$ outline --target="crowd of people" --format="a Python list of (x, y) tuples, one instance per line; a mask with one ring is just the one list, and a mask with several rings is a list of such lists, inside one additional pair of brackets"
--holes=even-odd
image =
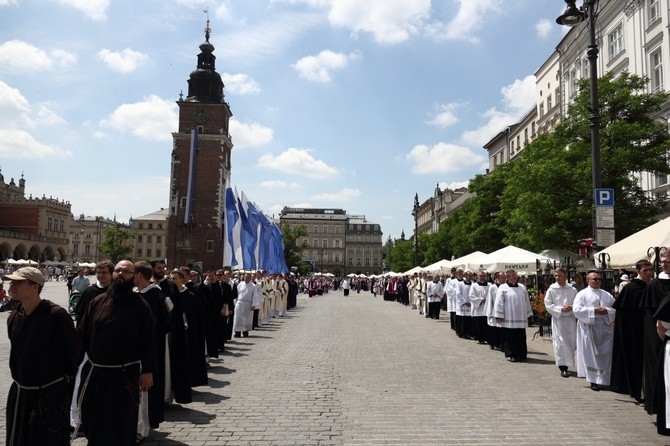
[[(73, 437), (84, 435), (91, 445), (129, 445), (141, 442), (164, 421), (164, 409), (173, 403), (186, 404), (192, 403), (192, 387), (207, 386), (209, 361), (224, 351), (226, 342), (238, 337), (247, 337), (252, 330), (269, 323), (271, 318), (283, 316), (297, 304), (298, 282), (290, 275), (266, 275), (262, 272), (241, 272), (233, 276), (230, 270), (207, 271), (204, 276), (183, 266), (167, 273), (164, 260), (132, 262), (124, 259), (116, 264), (108, 261), (99, 262), (95, 268), (95, 283), (87, 283), (74, 309), (74, 320), (65, 309), (39, 296), (46, 280), (42, 271), (33, 267), (24, 267), (1, 276), (3, 281), (10, 281), (9, 296), (20, 304), (8, 317), (8, 332), (11, 345), (10, 366), (13, 382), (8, 396), (6, 440), (8, 445), (68, 445)], [(73, 280), (73, 288), (81, 285)]]
[[(551, 328), (554, 357), (561, 377), (570, 378), (570, 368), (576, 368), (576, 376), (585, 378), (594, 392), (606, 389), (629, 396), (651, 415), (656, 414), (657, 433), (670, 436), (670, 426), (666, 418), (670, 410), (670, 308), (670, 253), (666, 252), (660, 260), (661, 272), (655, 277), (653, 264), (644, 259), (636, 263), (633, 277), (623, 276), (615, 297), (601, 287), (601, 277), (597, 271), (588, 271), (585, 284), (581, 280), (570, 283), (566, 269), (557, 268), (554, 275), (555, 281), (545, 290), (544, 307), (551, 316)], [(397, 302), (410, 307), (427, 318), (440, 319), (440, 309), (445, 309), (449, 314), (451, 328), (458, 337), (489, 345), (491, 350), (500, 350), (511, 363), (527, 361), (527, 344), (526, 329), (533, 314), (527, 289), (519, 280), (517, 273), (512, 269), (494, 274), (490, 279), (486, 273), (478, 271), (476, 279), (471, 271), (453, 268), (449, 277), (424, 273), (401, 277), (382, 277), (373, 284), (373, 289), (383, 289), (384, 300)]]

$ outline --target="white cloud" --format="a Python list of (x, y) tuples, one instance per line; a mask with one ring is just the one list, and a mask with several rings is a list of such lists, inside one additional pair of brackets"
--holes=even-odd
[(474, 153), (469, 148), (441, 142), (431, 147), (424, 145), (416, 145), (405, 157), (413, 164), (412, 171), (417, 174), (453, 173), (481, 163), (484, 157)]
[(263, 155), (259, 160), (258, 166), (279, 171), (286, 173), (298, 175), (314, 179), (327, 179), (337, 174), (338, 170), (329, 166), (321, 160), (317, 160), (311, 155), (307, 149), (291, 148), (275, 157), (271, 154)]
[(535, 24), (535, 28), (537, 35), (541, 38), (545, 38), (549, 36), (551, 31), (557, 26), (548, 19), (541, 19)]
[(29, 43), (18, 40), (11, 40), (3, 43), (0, 47), (0, 65), (4, 65), (19, 71), (35, 71), (48, 70), (52, 68), (53, 63), (45, 51)]
[[(461, 188), (465, 187), (467, 188), (470, 180), (464, 180), (466, 181), (450, 182), (451, 183), (443, 182), (439, 182), (438, 184), (440, 188), (444, 190), (446, 188), (452, 190), (460, 189)], [(488, 167), (488, 164), (485, 166)]]
[(368, 0), (364, 1), (354, 0), (332, 0), (328, 18), (332, 25), (350, 28), (354, 33), (369, 32), (378, 43), (387, 44), (393, 44), (405, 41), (412, 35), (418, 33), (422, 22), (430, 17), (431, 0)]
[(332, 193), (323, 193), (312, 197), (312, 200), (319, 202), (330, 202), (341, 203), (348, 202), (357, 197), (361, 196), (361, 191), (357, 189), (344, 188), (338, 192)]
[(148, 60), (148, 55), (127, 48), (119, 52), (111, 51), (107, 49), (103, 49), (98, 52), (98, 57), (112, 70), (122, 73), (129, 73), (135, 71), (140, 65)]
[(360, 53), (356, 52), (348, 54), (338, 53), (328, 50), (324, 50), (315, 56), (307, 56), (300, 59), (292, 66), (298, 73), (300, 77), (313, 82), (324, 83), (328, 83), (332, 82), (332, 71), (346, 67), (350, 62), (354, 61), (360, 57)]
[(0, 0), (0, 6), (4, 6), (11, 5), (18, 6), (17, 0)]
[(257, 123), (244, 124), (234, 119), (229, 121), (230, 133), (233, 139), (234, 147), (239, 149), (262, 146), (271, 142), (274, 136), (274, 130)]
[(530, 75), (521, 80), (517, 79), (511, 84), (502, 88), (501, 90), (503, 106), (503, 110), (498, 110), (494, 107), (483, 113), (482, 117), (486, 120), (485, 124), (476, 129), (464, 132), (461, 137), (462, 141), (471, 146), (481, 147), (499, 132), (503, 130), (508, 126), (516, 122), (534, 106), (536, 102), (536, 81), (534, 75)]
[(77, 55), (64, 50), (59, 49), (51, 50), (51, 55), (53, 60), (58, 63), (62, 67), (70, 67), (76, 65), (78, 59)]
[(130, 131), (136, 136), (142, 139), (154, 141), (168, 141), (172, 138), (171, 133), (178, 129), (177, 105), (171, 100), (164, 100), (154, 95), (150, 95), (145, 101), (129, 104), (124, 104), (118, 107), (108, 118), (100, 122), (101, 127), (110, 127), (119, 130), (126, 131)]
[(40, 104), (36, 116), (36, 120), (38, 124), (49, 125), (54, 125), (65, 124), (66, 120), (60, 116), (51, 108), (53, 104), (47, 103)]
[(226, 45), (216, 49), (217, 53), (231, 65), (254, 64), (267, 59), (276, 58), (277, 54), (282, 54), (286, 48), (299, 39), (308, 30), (325, 21), (323, 15), (312, 13), (292, 13), (276, 15), (273, 20), (269, 20), (254, 26), (244, 26), (242, 31), (234, 32), (226, 35)]
[(457, 0), (459, 3), (459, 8), (454, 18), (447, 24), (437, 22), (430, 25), (426, 28), (427, 34), (431, 35), (437, 38), (452, 40), (463, 40), (475, 43), (479, 41), (474, 32), (480, 30), (483, 23), (488, 15), (500, 14), (502, 12), (503, 0)]
[(444, 128), (448, 127), (457, 123), (459, 120), (455, 112), (463, 104), (453, 103), (446, 104), (436, 104), (435, 107), (437, 112), (433, 118), (428, 123), (439, 127)]
[(240, 95), (255, 94), (260, 94), (261, 89), (256, 81), (245, 74), (240, 73), (236, 74), (224, 73), (221, 76), (227, 93)]
[(267, 181), (260, 182), (261, 187), (269, 189), (298, 189), (300, 188), (299, 184), (294, 182), (290, 183), (284, 181), (278, 180), (271, 180)]
[(29, 103), (19, 90), (10, 86), (0, 80), (0, 128), (15, 128), (22, 125), (32, 125), (32, 121), (30, 117), (30, 107)]
[(82, 12), (92, 20), (97, 21), (106, 19), (107, 11), (110, 5), (110, 0), (52, 0), (58, 3), (72, 7)]
[(15, 159), (29, 159), (42, 158), (50, 156), (60, 156), (62, 155), (69, 156), (72, 154), (56, 146), (52, 146), (38, 142), (28, 133), (22, 130), (14, 129), (6, 129), (0, 128), (0, 158)]

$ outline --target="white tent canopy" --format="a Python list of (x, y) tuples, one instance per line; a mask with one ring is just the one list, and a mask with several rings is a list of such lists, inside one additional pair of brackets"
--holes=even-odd
[(446, 268), (450, 267), (451, 261), (444, 259), (427, 266), (422, 268), (423, 271), (433, 273), (440, 272), (442, 267)]
[(417, 266), (403, 273), (403, 275), (408, 275), (410, 276), (416, 273), (420, 273), (424, 270), (423, 269), (421, 266)]
[(513, 268), (519, 275), (532, 275), (536, 274), (536, 260), (547, 261), (551, 261), (550, 257), (545, 257), (523, 249), (511, 245), (500, 249), (477, 260), (479, 261), (469, 263), (469, 268), (473, 271), (485, 270), (490, 273), (498, 271), (505, 271)]
[[(478, 263), (480, 258), (482, 258), (488, 255), (480, 251), (476, 251), (461, 257), (452, 260), (448, 266), (449, 269), (453, 267), (464, 269), (468, 269), (471, 263)], [(449, 273), (451, 271), (444, 271), (445, 273)]]
[(549, 257), (558, 263), (559, 261), (561, 266), (566, 267), (565, 261), (566, 257), (570, 258), (571, 265), (575, 267), (578, 272), (585, 272), (596, 267), (593, 261), (585, 257), (581, 256), (566, 249), (547, 249), (540, 252), (538, 255), (544, 257)]
[(647, 249), (657, 247), (666, 247), (670, 248), (670, 217), (669, 217), (625, 238), (603, 250), (600, 252), (609, 254), (610, 268), (614, 269), (623, 268), (631, 269), (639, 259), (648, 259)]

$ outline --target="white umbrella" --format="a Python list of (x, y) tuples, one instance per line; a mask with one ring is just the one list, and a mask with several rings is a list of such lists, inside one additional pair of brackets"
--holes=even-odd
[(648, 249), (656, 247), (666, 247), (670, 248), (670, 217), (669, 217), (625, 238), (603, 250), (600, 252), (609, 254), (610, 258), (610, 268), (616, 269), (621, 268), (631, 268), (639, 260), (644, 259), (648, 259)]
[(536, 260), (547, 261), (553, 261), (548, 257), (540, 256), (532, 252), (511, 245), (500, 249), (483, 257), (476, 263), (470, 263), (469, 266), (472, 271), (484, 270), (490, 273), (512, 269), (516, 271), (519, 275), (532, 275), (536, 274)]

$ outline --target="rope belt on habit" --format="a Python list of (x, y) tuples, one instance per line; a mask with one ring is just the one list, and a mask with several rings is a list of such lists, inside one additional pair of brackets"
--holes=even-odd
[(12, 422), (12, 427), (11, 434), (9, 442), (9, 446), (14, 446), (14, 437), (16, 430), (16, 424), (18, 412), (18, 406), (20, 401), (21, 391), (31, 391), (44, 389), (61, 382), (65, 381), (66, 377), (61, 377), (43, 385), (33, 386), (26, 386), (14, 381), (17, 387), (17, 391), (15, 403), (14, 408), (14, 414)]
[[(127, 367), (135, 365), (141, 365), (141, 360), (133, 361), (128, 363), (117, 365), (99, 364), (95, 363), (88, 358), (88, 361), (92, 366), (89, 370), (85, 380), (83, 382), (79, 396), (77, 400), (77, 409), (81, 412), (81, 406), (87, 387), (90, 377), (94, 368), (113, 369), (124, 369)], [(71, 437), (71, 442), (77, 437), (78, 433), (81, 423), (81, 413), (80, 415), (77, 424)]]

